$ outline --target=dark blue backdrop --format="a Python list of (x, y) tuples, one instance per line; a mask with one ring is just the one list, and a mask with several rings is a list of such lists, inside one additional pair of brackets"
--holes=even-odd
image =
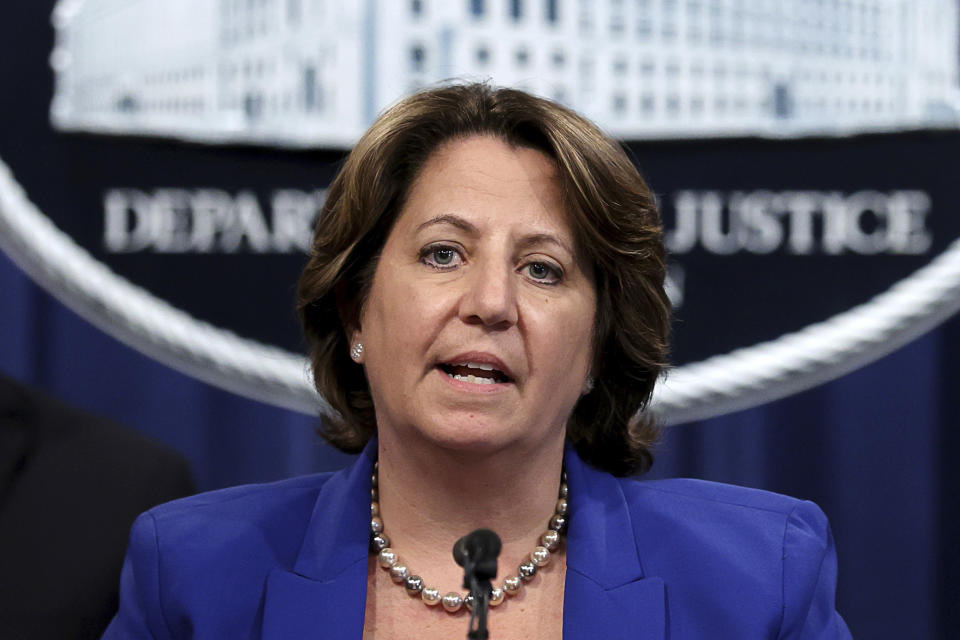
[[(952, 462), (960, 447), (957, 425), (960, 420), (960, 319), (955, 318), (926, 336), (873, 364), (833, 382), (782, 401), (726, 416), (669, 429), (653, 475), (698, 477), (774, 490), (817, 501), (831, 518), (840, 558), (839, 607), (857, 638), (960, 638), (960, 556), (956, 543), (960, 538), (960, 472)], [(162, 366), (98, 331), (34, 285), (16, 266), (0, 253), (0, 371), (47, 390), (76, 405), (119, 420), (183, 452), (191, 461), (201, 490), (341, 467), (349, 458), (320, 443), (313, 433), (315, 419), (231, 395)]]

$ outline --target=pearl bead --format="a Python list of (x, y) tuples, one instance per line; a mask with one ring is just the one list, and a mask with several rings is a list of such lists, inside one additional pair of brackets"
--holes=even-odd
[(371, 518), (371, 530), (374, 534), (378, 534), (384, 532), (384, 525), (382, 519), (379, 517), (375, 516)]
[(567, 516), (569, 507), (567, 499), (563, 498), (559, 498), (557, 502), (555, 512), (560, 515)]
[(558, 548), (560, 540), (560, 534), (556, 531), (551, 529), (546, 531), (542, 534), (540, 539), (543, 546), (552, 552)]
[(505, 594), (504, 590), (498, 587), (494, 587), (491, 592), (489, 602), (490, 606), (497, 606), (503, 602)]
[(514, 596), (519, 593), (521, 586), (521, 579), (516, 576), (509, 576), (504, 579), (503, 588), (504, 591), (507, 595)]
[(409, 569), (406, 565), (398, 562), (398, 564), (393, 565), (390, 569), (390, 575), (392, 580), (397, 583), (404, 582), (410, 574)]
[(371, 502), (371, 516), (378, 516), (380, 515), (380, 511), (379, 504), (378, 502)]
[(397, 564), (399, 558), (397, 553), (392, 548), (383, 548), (379, 554), (379, 563), (382, 568), (390, 568)]
[(374, 486), (371, 490), (371, 500), (375, 502), (379, 501), (378, 489)]
[(531, 553), (531, 561), (539, 567), (546, 566), (550, 560), (550, 554), (549, 550), (541, 546), (537, 546)]
[(419, 576), (413, 575), (406, 577), (404, 585), (407, 592), (410, 596), (418, 595), (423, 590), (424, 586), (423, 579)]
[(371, 540), (371, 545), (375, 551), (379, 553), (381, 551), (385, 548), (389, 547), (390, 543), (390, 540), (386, 533), (381, 533), (373, 536)]
[(527, 561), (520, 564), (518, 568), (518, 576), (524, 581), (531, 581), (537, 572), (537, 565), (531, 561)]
[(559, 532), (563, 530), (566, 526), (567, 520), (565, 516), (556, 514), (550, 520), (549, 528)]
[(473, 611), (476, 603), (476, 599), (473, 594), (467, 594), (463, 599), (463, 605), (471, 611)]
[(449, 612), (455, 612), (459, 610), (463, 603), (463, 599), (461, 595), (455, 592), (450, 592), (442, 597), (442, 605), (445, 610)]
[(434, 587), (424, 587), (420, 594), (423, 602), (429, 606), (434, 606), (440, 603), (441, 599), (440, 590)]
[(569, 497), (569, 491), (568, 486), (564, 481), (560, 486), (559, 493), (559, 497), (565, 499)]

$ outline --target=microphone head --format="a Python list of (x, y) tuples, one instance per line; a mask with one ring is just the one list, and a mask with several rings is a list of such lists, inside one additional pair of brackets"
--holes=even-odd
[(502, 545), (500, 538), (495, 532), (489, 529), (482, 528), (474, 531), (459, 539), (453, 547), (453, 556), (459, 566), (466, 567), (468, 562), (477, 565), (483, 564), (488, 567), (492, 561), (495, 575), (496, 559), (501, 551)]

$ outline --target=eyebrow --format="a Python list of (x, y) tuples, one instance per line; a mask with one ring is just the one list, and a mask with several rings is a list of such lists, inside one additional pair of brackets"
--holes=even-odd
[[(455, 214), (444, 214), (432, 218), (424, 222), (417, 226), (416, 232), (420, 232), (425, 228), (435, 225), (448, 224), (458, 228), (473, 235), (479, 235), (479, 229), (469, 221)], [(562, 249), (575, 258), (576, 254), (568, 245), (552, 234), (544, 233), (535, 233), (523, 237), (520, 242), (521, 246), (528, 247), (545, 243), (555, 245)]]
[(556, 236), (550, 234), (540, 233), (522, 237), (520, 244), (524, 247), (529, 247), (544, 243), (548, 244), (552, 244), (566, 251), (571, 257), (576, 258), (576, 253)]
[(425, 228), (434, 225), (449, 224), (458, 228), (464, 231), (475, 235), (479, 233), (477, 227), (465, 219), (454, 214), (443, 214), (430, 219), (418, 225), (416, 232), (420, 232)]

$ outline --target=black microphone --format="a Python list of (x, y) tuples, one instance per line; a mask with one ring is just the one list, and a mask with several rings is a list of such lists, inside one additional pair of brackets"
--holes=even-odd
[(453, 547), (453, 556), (458, 565), (464, 568), (464, 588), (468, 588), (474, 599), (474, 603), (468, 628), (467, 638), (473, 640), (486, 640), (490, 637), (487, 628), (487, 617), (492, 586), (491, 581), (497, 575), (497, 559), (502, 546), (499, 536), (490, 529), (478, 529), (459, 539)]
[[(474, 531), (459, 539), (453, 547), (453, 555), (457, 564), (467, 570), (467, 574), (471, 573), (479, 580), (491, 580), (496, 577), (497, 569), (497, 559), (503, 546), (499, 537), (493, 530), (481, 528)], [(469, 576), (465, 575), (464, 589), (471, 587), (467, 583)]]

